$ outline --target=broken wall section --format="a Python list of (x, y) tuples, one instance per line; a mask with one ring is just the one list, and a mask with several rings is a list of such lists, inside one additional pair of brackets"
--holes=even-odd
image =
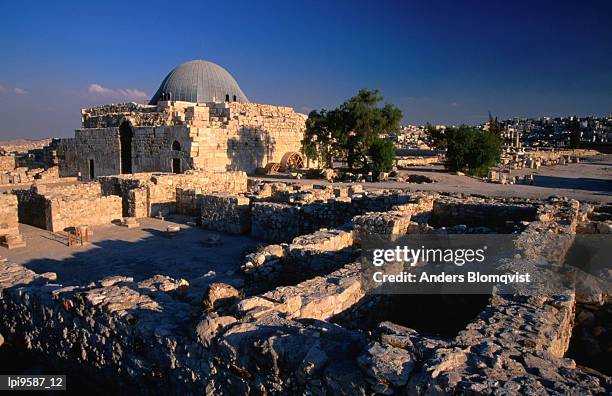
[(221, 192), (232, 194), (246, 193), (247, 189), (247, 174), (241, 171), (231, 172), (196, 171), (190, 171), (184, 174), (158, 173), (145, 173), (100, 177), (99, 181), (105, 194), (117, 195), (122, 196), (124, 217), (134, 217), (138, 218), (175, 213), (199, 216), (199, 201), (195, 198), (199, 195)]
[(459, 197), (446, 197), (435, 201), (432, 209), (432, 213), (429, 224), (435, 227), (446, 227), (458, 225), (464, 225), (470, 227), (485, 227), (498, 230), (512, 227), (516, 223), (532, 221), (536, 219), (538, 209), (537, 205), (521, 200), (516, 200), (512, 199), (502, 200), (487, 199), (471, 197), (468, 202)]
[(212, 230), (227, 232), (233, 234), (242, 234), (250, 232), (250, 201), (248, 197), (240, 195), (233, 195), (222, 193), (224, 194), (203, 195), (196, 199), (199, 203), (201, 210), (201, 221), (202, 227)]
[[(350, 190), (338, 193), (339, 188), (332, 188), (328, 190), (341, 196), (335, 198), (331, 198), (324, 202), (318, 201), (305, 203), (295, 200), (292, 194), (285, 195), (289, 202), (254, 202), (252, 206), (252, 215), (251, 237), (271, 242), (287, 242), (299, 235), (307, 234), (323, 228), (339, 227), (349, 223), (354, 216), (372, 212), (384, 212), (392, 210), (398, 211), (400, 216), (409, 224), (412, 215), (419, 216), (415, 219), (424, 222), (431, 212), (436, 195), (432, 194), (410, 193), (403, 193), (383, 191), (374, 193), (355, 193), (349, 197)], [(278, 201), (283, 194), (274, 191), (270, 197)], [(308, 191), (300, 190), (298, 194), (308, 194)]]
[(197, 154), (193, 158), (195, 168), (204, 169), (233, 170), (241, 170), (251, 173), (271, 162), (280, 163), (285, 154), (293, 152), (300, 152), (305, 126), (306, 116), (295, 112), (292, 108), (288, 107), (251, 103), (233, 103), (206, 103), (210, 110), (210, 122), (207, 118), (200, 122), (192, 121), (197, 135), (194, 140), (198, 147)]
[(61, 231), (81, 225), (93, 225), (108, 224), (115, 220), (121, 219), (122, 213), (121, 198), (117, 196), (104, 196), (99, 183), (77, 184), (79, 185), (50, 188), (43, 186), (34, 186), (28, 190), (16, 190), (19, 206), (19, 218), (20, 222), (55, 232)]
[(0, 194), (0, 238), (1, 238), (7, 235), (14, 235), (19, 233), (18, 226), (18, 201), (16, 196), (11, 194)]

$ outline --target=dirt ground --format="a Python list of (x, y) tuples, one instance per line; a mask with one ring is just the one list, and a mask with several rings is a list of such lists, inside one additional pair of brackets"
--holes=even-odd
[[(38, 273), (51, 272), (57, 273), (58, 278), (57, 282), (66, 285), (82, 285), (116, 275), (133, 277), (137, 281), (144, 280), (158, 274), (165, 275), (178, 279), (182, 278), (189, 281), (195, 297), (201, 297), (201, 293), (209, 283), (219, 281), (232, 283), (236, 281), (239, 270), (241, 255), (244, 249), (256, 247), (259, 243), (247, 236), (235, 236), (217, 233), (186, 225), (183, 219), (177, 218), (173, 221), (162, 221), (152, 218), (139, 219), (140, 227), (131, 229), (113, 224), (92, 227), (93, 235), (91, 243), (85, 246), (68, 247), (63, 236), (28, 225), (20, 224), (20, 232), (25, 236), (27, 248), (10, 250), (0, 247), (0, 255), (24, 266)], [(180, 224), (181, 230), (177, 235), (170, 237), (164, 232), (169, 224)], [(219, 235), (221, 244), (217, 246), (206, 246), (204, 242), (212, 235)]]
[[(561, 165), (550, 167), (542, 167), (538, 170), (524, 169), (513, 171), (512, 175), (534, 174), (534, 185), (504, 185), (493, 183), (488, 183), (475, 178), (450, 174), (441, 165), (421, 166), (401, 170), (401, 174), (413, 174), (426, 176), (436, 181), (435, 183), (416, 184), (412, 183), (386, 182), (363, 183), (365, 189), (385, 189), (400, 188), (412, 191), (430, 191), (475, 194), (499, 197), (519, 197), (543, 199), (553, 195), (564, 196), (582, 201), (603, 202), (612, 202), (612, 154), (603, 154), (577, 164)], [(288, 179), (292, 182), (324, 184), (328, 182), (320, 179), (312, 180), (304, 179), (300, 180)], [(277, 181), (288, 180), (287, 176), (280, 175), (273, 177), (258, 177), (258, 179)]]

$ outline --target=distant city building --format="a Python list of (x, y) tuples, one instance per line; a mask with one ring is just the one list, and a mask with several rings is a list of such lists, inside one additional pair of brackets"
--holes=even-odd
[[(517, 147), (525, 146), (532, 147), (569, 147), (570, 143), (571, 127), (574, 117), (562, 117), (520, 118), (516, 117), (511, 119), (500, 121), (500, 125), (502, 128), (502, 137), (506, 145)], [(608, 144), (612, 142), (612, 117), (576, 117), (580, 131), (580, 139), (581, 143), (603, 144)], [(486, 129), (487, 124), (483, 124), (483, 129)]]

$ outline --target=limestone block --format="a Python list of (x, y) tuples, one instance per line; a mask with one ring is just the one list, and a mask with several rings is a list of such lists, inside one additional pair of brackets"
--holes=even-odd
[(19, 234), (18, 227), (18, 200), (16, 195), (8, 194), (0, 194), (0, 236), (4, 235), (15, 234)]
[(205, 293), (202, 304), (205, 312), (217, 311), (221, 308), (226, 307), (238, 301), (242, 294), (237, 289), (230, 285), (218, 282), (210, 284)]
[(407, 234), (410, 226), (410, 220), (411, 216), (409, 213), (398, 211), (392, 211), (388, 212), (373, 212), (363, 215), (357, 216), (352, 220), (354, 228), (355, 239), (360, 242), (369, 235), (401, 236)]
[(26, 243), (25, 239), (23, 235), (15, 234), (4, 235), (2, 238), (2, 246), (7, 247), (5, 248), (10, 249), (26, 247)]

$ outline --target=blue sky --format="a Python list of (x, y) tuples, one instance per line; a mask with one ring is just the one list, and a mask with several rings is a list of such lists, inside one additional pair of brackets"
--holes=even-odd
[(355, 1), (248, 1), (140, 2), (124, 0), (120, 2), (44, 1), (1, 1), (0, 5), (0, 138), (71, 136), (80, 121), (80, 107), (130, 100), (144, 101), (152, 95), (166, 74), (176, 65), (198, 57), (223, 65), (236, 79), (251, 101), (293, 106), (298, 111), (335, 107), (364, 87), (380, 89), (383, 96), (403, 109), (405, 123), (477, 124), (486, 120), (488, 110), (499, 117), (557, 115), (606, 115), (612, 112), (612, 2), (608, 1)]

